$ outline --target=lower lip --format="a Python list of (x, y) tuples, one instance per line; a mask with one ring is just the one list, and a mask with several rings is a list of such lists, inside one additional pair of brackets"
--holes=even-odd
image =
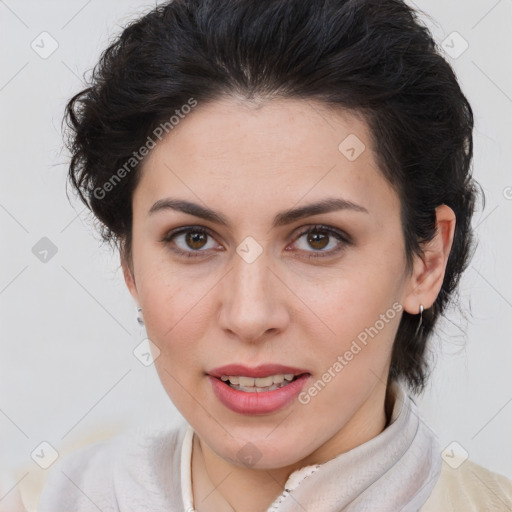
[(233, 389), (227, 384), (215, 377), (209, 376), (215, 394), (222, 404), (233, 411), (242, 414), (265, 414), (274, 412), (283, 408), (295, 399), (299, 394), (305, 385), (310, 376), (309, 374), (303, 374), (288, 384), (280, 388), (271, 391), (257, 392), (246, 392)]

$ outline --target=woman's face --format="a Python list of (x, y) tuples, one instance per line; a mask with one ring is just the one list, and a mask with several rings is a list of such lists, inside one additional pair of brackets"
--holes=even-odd
[[(172, 401), (212, 451), (225, 460), (258, 468), (286, 467), (302, 461), (322, 462), (377, 435), (385, 426), (384, 399), (392, 346), (406, 299), (418, 306), (411, 277), (406, 271), (399, 198), (378, 170), (366, 123), (352, 115), (327, 109), (322, 104), (301, 100), (275, 100), (255, 106), (231, 98), (195, 107), (149, 154), (133, 198), (133, 276), (123, 264), (129, 288), (142, 309), (148, 336), (161, 353), (154, 361), (161, 381)], [(221, 369), (226, 365), (241, 365), (246, 368)]]

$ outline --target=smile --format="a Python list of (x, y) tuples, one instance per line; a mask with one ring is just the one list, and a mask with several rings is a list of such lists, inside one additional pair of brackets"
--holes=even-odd
[(225, 407), (237, 413), (249, 415), (260, 414), (269, 414), (281, 410), (290, 404), (300, 393), (312, 375), (307, 370), (274, 364), (261, 365), (252, 369), (244, 365), (232, 364), (208, 371), (208, 375), (214, 395)]

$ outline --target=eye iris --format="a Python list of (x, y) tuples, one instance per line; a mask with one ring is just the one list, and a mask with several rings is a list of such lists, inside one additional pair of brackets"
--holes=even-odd
[[(328, 244), (328, 240), (329, 236), (322, 233), (316, 232), (310, 232), (308, 235), (308, 243), (315, 249), (321, 249), (325, 248)], [(320, 246), (317, 245), (320, 244)]]
[[(186, 235), (186, 242), (189, 247), (193, 249), (198, 249), (202, 248), (205, 244), (207, 235), (203, 233), (195, 232), (188, 232)], [(199, 243), (199, 246), (195, 245)]]

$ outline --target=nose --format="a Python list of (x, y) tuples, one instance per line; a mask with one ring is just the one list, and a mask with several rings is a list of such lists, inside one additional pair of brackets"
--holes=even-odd
[(233, 267), (224, 278), (222, 284), (222, 300), (220, 318), (220, 327), (232, 336), (236, 336), (241, 341), (252, 343), (260, 341), (268, 341), (270, 337), (274, 336), (284, 331), (290, 319), (286, 296), (289, 292), (275, 271), (271, 266), (265, 250), (258, 258), (250, 263), (238, 255), (234, 255)]

